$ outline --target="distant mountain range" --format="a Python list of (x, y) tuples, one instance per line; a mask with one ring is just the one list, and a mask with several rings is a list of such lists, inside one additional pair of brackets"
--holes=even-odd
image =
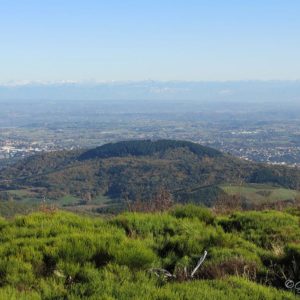
[(146, 80), (148, 81), (106, 82), (74, 82), (70, 81), (52, 82), (34, 82), (28, 81), (12, 82), (5, 84), (0, 84), (0, 100), (40, 100), (44, 99), (49, 100), (186, 100), (209, 101), (221, 101), (226, 100), (242, 102), (258, 102), (265, 101), (276, 102), (280, 101), (289, 102), (296, 102), (300, 100), (299, 96), (300, 92), (300, 81), (239, 81), (217, 82), (160, 81)]
[(63, 151), (39, 154), (18, 162), (1, 171), (0, 176), (1, 191), (30, 190), (45, 195), (48, 199), (57, 200), (68, 195), (89, 200), (102, 196), (121, 203), (125, 199), (136, 200), (140, 199), (149, 200), (161, 188), (170, 191), (176, 201), (185, 202), (189, 201), (211, 205), (222, 192), (219, 185), (240, 185), (253, 183), (270, 185), (294, 190), (299, 188), (300, 176), (300, 170), (279, 166), (268, 166), (238, 159), (211, 148), (187, 141), (161, 140), (156, 141), (146, 140), (136, 140), (107, 144), (90, 150), (72, 151)]

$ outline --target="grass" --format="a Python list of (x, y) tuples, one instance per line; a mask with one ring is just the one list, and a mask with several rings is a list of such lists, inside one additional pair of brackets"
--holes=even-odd
[(71, 195), (68, 195), (64, 196), (60, 198), (56, 201), (54, 202), (57, 203), (62, 206), (65, 206), (70, 205), (76, 203), (77, 203), (81, 200), (77, 197), (75, 197)]
[[(42, 190), (36, 188), (32, 189), (28, 188), (29, 189), (10, 190), (4, 191), (9, 195), (9, 199), (2, 201), (0, 199), (0, 216), (10, 217), (18, 213), (29, 212), (35, 209), (40, 205), (44, 204), (44, 198), (41, 194)], [(46, 199), (46, 204), (55, 206), (59, 208), (64, 208), (68, 210), (84, 212), (93, 214), (97, 213), (97, 209), (110, 208), (113, 210), (115, 204), (110, 198), (103, 195), (98, 195), (91, 200), (87, 203), (83, 203), (81, 198), (71, 195), (66, 195), (61, 197), (56, 200), (50, 200)]]
[(21, 189), (19, 190), (10, 190), (8, 191), (10, 194), (14, 196), (27, 197), (33, 193), (30, 190), (26, 189)]
[(245, 185), (240, 185), (242, 186), (234, 185), (222, 185), (220, 186), (223, 190), (225, 192), (229, 195), (237, 195), (255, 204), (267, 203), (281, 201), (293, 200), (300, 196), (300, 192), (295, 190), (288, 189), (276, 187), (260, 184), (249, 184)]
[(16, 202), (21, 202), (24, 204), (34, 204), (38, 203), (42, 201), (42, 198), (40, 194), (41, 190), (37, 189), (33, 190), (29, 188), (28, 189), (10, 190), (5, 191), (11, 196), (11, 200), (18, 201)]

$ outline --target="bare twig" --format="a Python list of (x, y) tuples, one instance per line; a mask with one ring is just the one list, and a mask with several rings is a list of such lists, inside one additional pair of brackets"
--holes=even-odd
[(193, 278), (195, 274), (206, 258), (207, 254), (207, 251), (204, 251), (204, 255), (200, 257), (200, 258), (198, 262), (198, 263), (194, 269), (191, 274), (191, 278)]
[[(149, 271), (154, 274), (158, 277), (161, 278), (161, 277), (169, 279), (174, 278), (176, 278), (176, 275), (172, 274), (168, 271), (164, 269), (160, 268), (153, 268), (149, 270)], [(205, 260), (208, 253), (205, 250), (203, 256), (201, 256), (196, 266), (193, 270), (189, 278), (188, 276), (186, 267), (184, 268), (184, 272), (186, 279), (191, 278), (193, 278), (195, 274)]]

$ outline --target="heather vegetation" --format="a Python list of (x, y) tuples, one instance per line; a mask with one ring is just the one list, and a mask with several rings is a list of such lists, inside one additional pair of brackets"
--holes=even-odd
[[(293, 292), (285, 289), (285, 279), (298, 281), (300, 277), (300, 242), (299, 210), (287, 211), (237, 212), (224, 215), (217, 215), (207, 208), (191, 205), (171, 207), (167, 211), (135, 212), (122, 213), (114, 217), (99, 218), (75, 215), (71, 213), (45, 207), (40, 211), (24, 216), (19, 215), (11, 219), (0, 219), (0, 299), (235, 299), (297, 299)], [(205, 251), (209, 254), (192, 278), (190, 274)], [(166, 272), (172, 276), (165, 276)]]

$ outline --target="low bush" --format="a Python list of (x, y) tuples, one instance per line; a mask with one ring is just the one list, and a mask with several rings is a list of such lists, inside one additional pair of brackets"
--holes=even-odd
[(186, 205), (178, 205), (173, 208), (171, 212), (171, 215), (175, 216), (177, 218), (196, 218), (203, 222), (207, 224), (213, 224), (214, 220), (214, 217), (212, 213), (209, 209), (205, 207), (190, 204)]

